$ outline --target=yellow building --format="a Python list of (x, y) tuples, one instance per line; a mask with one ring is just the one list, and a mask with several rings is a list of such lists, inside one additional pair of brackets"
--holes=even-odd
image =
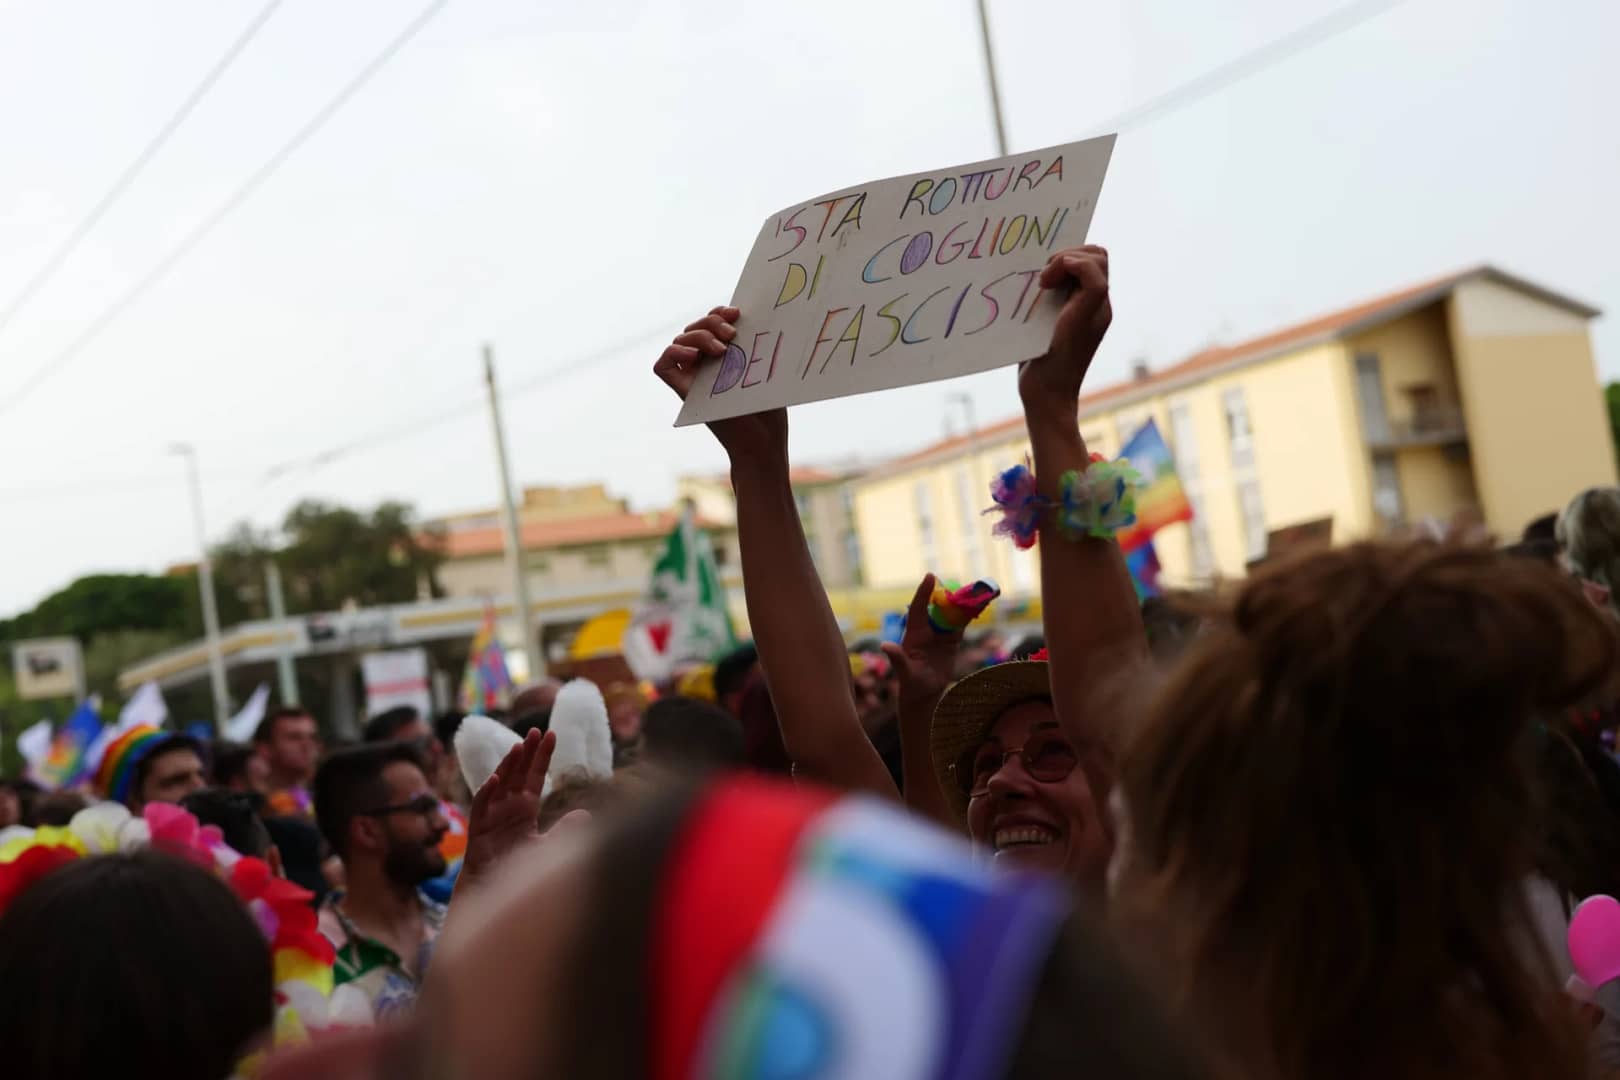
[[(863, 580), (860, 546), (854, 520), (852, 493), (847, 482), (853, 472), (817, 467), (793, 467), (790, 480), (810, 551), (825, 586), (836, 591), (859, 586)], [(677, 483), (678, 501), (691, 500), (700, 519), (735, 529), (736, 519), (735, 498), (728, 475), (682, 476)]]
[[(1341, 542), (1478, 512), (1496, 536), (1510, 537), (1587, 486), (1616, 483), (1615, 454), (1587, 327), (1598, 310), (1487, 266), (1416, 286), (1233, 346), (1211, 348), (1155, 373), (1139, 368), (1133, 380), (1087, 392), (1080, 402), (1081, 431), (1090, 449), (1113, 457), (1143, 423), (1153, 418), (1173, 454), (1195, 518), (1163, 530), (1154, 541), (1167, 584), (1194, 584), (1241, 573), (1293, 534), (1326, 534)], [(1035, 558), (989, 536), (992, 519), (981, 516), (991, 477), (1029, 452), (1022, 417), (924, 448), (851, 481), (866, 582), (882, 588), (914, 582), (928, 569), (959, 578), (993, 577), (1014, 597), (1036, 589)]]

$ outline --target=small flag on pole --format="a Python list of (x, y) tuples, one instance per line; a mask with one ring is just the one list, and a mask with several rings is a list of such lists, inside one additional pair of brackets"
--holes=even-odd
[(483, 622), (472, 643), (459, 696), (459, 707), (465, 712), (483, 712), (503, 706), (512, 686), (502, 647), (496, 635), (496, 620), (493, 606), (486, 606)]
[(25, 763), (27, 775), (38, 781), (38, 771), (49, 753), (52, 743), (52, 728), (49, 719), (44, 719), (37, 722), (17, 735), (16, 743), (18, 751)]
[(270, 690), (269, 684), (261, 682), (242, 709), (225, 723), (223, 730), (224, 737), (231, 741), (244, 744), (251, 741), (267, 710)]
[(1159, 583), (1160, 565), (1153, 542), (1149, 541), (1125, 554), (1125, 560), (1139, 601), (1163, 594)]
[(1180, 482), (1173, 458), (1154, 421), (1150, 418), (1132, 437), (1118, 456), (1137, 470), (1141, 477), (1141, 484), (1136, 495), (1136, 524), (1117, 532), (1116, 539), (1122, 551), (1129, 553), (1145, 545), (1158, 530), (1173, 523), (1190, 521), (1194, 513)]
[(102, 731), (102, 722), (97, 710), (95, 697), (84, 700), (52, 738), (49, 750), (37, 770), (40, 782), (47, 787), (58, 788), (74, 782), (88, 771), (87, 753)]
[(623, 643), (623, 655), (638, 678), (658, 681), (669, 677), (677, 663), (714, 661), (737, 646), (712, 544), (707, 534), (697, 527), (692, 505), (688, 502), (665, 543), (664, 551), (654, 568), (648, 591), (637, 606)]

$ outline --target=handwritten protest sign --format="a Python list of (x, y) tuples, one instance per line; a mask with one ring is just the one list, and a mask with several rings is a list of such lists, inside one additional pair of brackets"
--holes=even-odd
[(1045, 350), (1065, 294), (1044, 291), (1036, 279), (1053, 252), (1084, 243), (1115, 140), (1112, 135), (999, 159), (869, 183), (788, 208), (765, 221), (731, 302), (741, 310), (737, 336), (721, 359), (702, 366), (677, 420), (679, 426), (819, 400), (965, 375), (1034, 358)]

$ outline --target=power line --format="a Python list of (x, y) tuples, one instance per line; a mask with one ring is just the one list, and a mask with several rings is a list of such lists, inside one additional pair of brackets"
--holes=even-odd
[(284, 0), (269, 0), (153, 137), (116, 179), (112, 185), (0, 314), (0, 335), (4, 332), (20, 310), (51, 278), (105, 214), (120, 198), (240, 55)]
[[(310, 454), (284, 460), (263, 468), (258, 481), (219, 516), (221, 520), (231, 520), (274, 483), (294, 474), (313, 472), (348, 457), (411, 439), (456, 420), (482, 412), (487, 406), (486, 398), (480, 396), (468, 398), (453, 406), (421, 414), (411, 419), (392, 423), (359, 437)], [(503, 399), (518, 397), (545, 387), (579, 372), (586, 366), (615, 356), (652, 339), (667, 336), (676, 321), (671, 319), (603, 347), (540, 370), (504, 386), (501, 393)]]
[(1364, 0), (1349, 4), (1319, 19), (1128, 109), (1097, 128), (1100, 133), (1117, 131), (1144, 123), (1160, 115), (1193, 103), (1276, 63), (1287, 59), (1309, 47), (1321, 43), (1401, 4), (1404, 0)]
[[(1349, 5), (1129, 109), (1100, 127), (1102, 131), (1116, 131), (1140, 124), (1208, 96), (1256, 72), (1348, 30), (1400, 4), (1404, 0), (1365, 0)], [(314, 453), (268, 466), (253, 494), (293, 472), (312, 471), (349, 456), (409, 439), (452, 420), (475, 413), (485, 406), (481, 396), (404, 422), (392, 424), (364, 436)], [(572, 373), (594, 360), (606, 358), (664, 332), (679, 323), (674, 318), (654, 329), (512, 383), (503, 392), (504, 396), (519, 396)]]
[[(405, 441), (446, 422), (482, 411), (487, 406), (483, 396), (470, 398), (447, 409), (436, 410), (408, 421), (392, 424), (357, 439), (271, 466), (264, 473), (265, 484), (295, 471), (316, 469), (330, 464), (339, 459), (396, 442)], [(653, 338), (668, 335), (678, 322), (672, 319), (603, 347), (540, 370), (525, 378), (513, 381), (501, 389), (502, 398), (517, 397), (544, 387), (578, 372), (588, 365), (614, 357)]]
[(84, 349), (187, 256), (202, 240), (239, 207), (350, 100), (373, 77), (447, 4), (448, 0), (433, 0), (373, 59), (211, 213), (196, 226), (146, 274), (96, 317), (76, 338), (32, 374), (4, 403), (0, 403), (0, 417), (23, 402), (42, 384), (82, 353)]
[[(1102, 131), (1116, 131), (1140, 124), (1215, 93), (1233, 83), (1348, 30), (1404, 2), (1400, 0), (1363, 0), (1346, 6), (1129, 109), (1101, 127)], [(395, 426), (326, 451), (277, 466), (267, 472), (267, 482), (300, 466), (316, 469), (341, 457), (409, 438), (431, 426), (472, 413), (484, 406), (480, 398), (418, 420)], [(517, 396), (568, 372), (564, 366), (509, 385), (502, 396)], [(575, 366), (616, 353), (679, 324), (674, 319), (661, 328), (571, 362)]]

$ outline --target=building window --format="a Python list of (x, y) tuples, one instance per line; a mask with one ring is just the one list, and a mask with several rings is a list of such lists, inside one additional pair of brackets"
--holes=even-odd
[(1205, 517), (1205, 500), (1200, 492), (1187, 491), (1187, 497), (1193, 513), (1192, 520), (1188, 524), (1190, 574), (1197, 581), (1208, 581), (1214, 573), (1214, 560)]
[(850, 583), (858, 585), (862, 582), (861, 550), (858, 533), (851, 529), (844, 536), (845, 559)]
[(549, 557), (544, 554), (532, 553), (525, 556), (525, 564), (528, 571), (532, 573), (546, 573), (550, 568)]
[(920, 481), (915, 485), (914, 496), (919, 542), (925, 566), (932, 567), (935, 563), (935, 538), (930, 497), (926, 481)]
[(961, 522), (963, 545), (969, 572), (976, 578), (984, 576), (981, 539), (979, 534), (980, 516), (972, 496), (974, 486), (969, 464), (961, 464), (955, 470), (956, 491)]
[(1400, 525), (1404, 519), (1404, 510), (1399, 484), (1399, 476), (1395, 460), (1392, 455), (1382, 454), (1373, 457), (1373, 502), (1375, 513), (1387, 528)]
[(1188, 524), (1190, 575), (1197, 581), (1207, 580), (1213, 576), (1214, 566), (1212, 547), (1209, 539), (1201, 481), (1197, 440), (1189, 406), (1185, 401), (1170, 405), (1171, 447), (1178, 476), (1193, 512), (1192, 520)]
[(853, 521), (855, 512), (854, 507), (853, 489), (846, 483), (840, 487), (839, 492), (841, 511), (846, 521)]
[(1259, 483), (1252, 475), (1244, 479), (1240, 479), (1237, 486), (1246, 542), (1246, 560), (1251, 563), (1264, 557), (1267, 550), (1267, 531)]
[(1241, 388), (1232, 388), (1222, 393), (1222, 402), (1228, 430), (1233, 470), (1239, 470), (1252, 467), (1254, 463), (1253, 434), (1244, 394)]
[(1199, 460), (1195, 432), (1189, 407), (1184, 401), (1170, 405), (1169, 414), (1171, 433), (1171, 446), (1179, 476), (1185, 486), (1190, 474), (1196, 474)]
[(1381, 443), (1391, 440), (1391, 432), (1385, 404), (1379, 355), (1374, 352), (1358, 352), (1354, 358), (1356, 377), (1357, 399), (1361, 411), (1363, 436), (1368, 442)]
[(586, 566), (596, 568), (605, 568), (611, 564), (611, 551), (605, 547), (596, 547), (585, 550), (583, 554), (583, 561)]

